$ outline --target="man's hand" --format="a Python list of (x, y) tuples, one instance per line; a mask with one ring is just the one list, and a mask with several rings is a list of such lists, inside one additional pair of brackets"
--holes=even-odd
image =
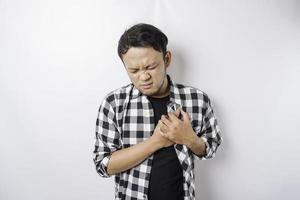
[[(190, 143), (195, 137), (195, 133), (191, 125), (191, 121), (188, 113), (183, 111), (180, 107), (179, 109), (178, 109), (174, 112), (170, 112), (169, 111), (168, 116), (164, 115), (162, 115), (161, 120), (163, 124), (160, 129), (160, 134), (161, 132), (162, 136), (178, 144), (184, 144), (186, 145)], [(181, 121), (178, 117), (180, 113), (182, 115), (182, 119)]]
[(155, 143), (159, 144), (160, 149), (161, 148), (170, 146), (174, 144), (174, 142), (168, 139), (162, 135), (161, 130), (160, 130), (163, 124), (161, 120), (159, 120), (158, 123), (155, 128), (154, 131), (153, 136), (152, 134), (151, 139), (155, 140)]

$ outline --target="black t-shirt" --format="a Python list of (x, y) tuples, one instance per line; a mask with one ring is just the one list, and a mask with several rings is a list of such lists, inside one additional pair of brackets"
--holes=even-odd
[[(178, 159), (176, 152), (173, 145), (159, 149), (154, 154), (151, 171), (149, 183), (148, 198), (150, 200), (183, 200), (183, 196), (184, 192), (183, 187), (183, 170)], [(155, 98), (148, 96), (148, 100), (149, 99), (154, 109), (155, 127), (163, 114), (167, 115), (167, 104), (169, 100), (169, 96), (161, 98)]]

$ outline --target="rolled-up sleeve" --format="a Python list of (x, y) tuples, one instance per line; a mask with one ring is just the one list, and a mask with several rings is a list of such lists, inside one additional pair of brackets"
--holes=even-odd
[(203, 111), (202, 124), (198, 130), (196, 130), (197, 135), (204, 141), (206, 150), (206, 154), (202, 156), (199, 156), (195, 154), (193, 154), (195, 159), (200, 160), (204, 160), (209, 159), (215, 157), (215, 155), (219, 146), (222, 142), (223, 140), (219, 127), (218, 122), (214, 113), (212, 103), (207, 95), (207, 94), (204, 93), (203, 102), (204, 102)]
[(107, 169), (108, 164), (111, 154), (115, 151), (122, 148), (120, 137), (120, 133), (118, 132), (115, 113), (111, 104), (108, 100), (109, 98), (105, 97), (102, 102), (99, 108), (96, 122), (94, 150), (93, 155), (93, 160), (96, 167), (96, 170), (99, 175), (106, 178), (112, 176), (108, 174)]

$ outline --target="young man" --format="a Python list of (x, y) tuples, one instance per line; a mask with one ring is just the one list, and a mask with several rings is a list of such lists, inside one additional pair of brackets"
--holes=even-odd
[(167, 200), (195, 200), (194, 165), (194, 159), (205, 160), (214, 157), (218, 147), (222, 141), (217, 121), (214, 115), (211, 102), (207, 94), (196, 88), (175, 83), (167, 73), (167, 69), (170, 65), (171, 59), (171, 52), (167, 50), (168, 38), (159, 29), (149, 24), (137, 24), (124, 32), (119, 41), (118, 53), (132, 83), (114, 90), (105, 96), (101, 103), (97, 117), (94, 156), (94, 161), (97, 173), (102, 177), (110, 177), (115, 174), (115, 199), (120, 200), (134, 199)]

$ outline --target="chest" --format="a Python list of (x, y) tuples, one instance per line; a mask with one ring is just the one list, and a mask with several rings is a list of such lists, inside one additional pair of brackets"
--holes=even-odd
[(157, 119), (157, 115), (166, 112), (173, 112), (180, 107), (186, 112), (190, 115), (191, 121), (191, 125), (194, 130), (198, 130), (201, 129), (202, 123), (201, 105), (196, 101), (177, 100), (171, 99), (163, 105), (166, 106), (165, 111), (158, 112), (157, 109), (155, 113), (154, 106), (149, 100), (146, 96), (140, 96), (125, 103), (121, 118), (122, 123), (120, 129), (121, 127), (121, 135), (123, 144), (125, 148), (136, 144), (145, 140), (151, 136), (155, 128)]

